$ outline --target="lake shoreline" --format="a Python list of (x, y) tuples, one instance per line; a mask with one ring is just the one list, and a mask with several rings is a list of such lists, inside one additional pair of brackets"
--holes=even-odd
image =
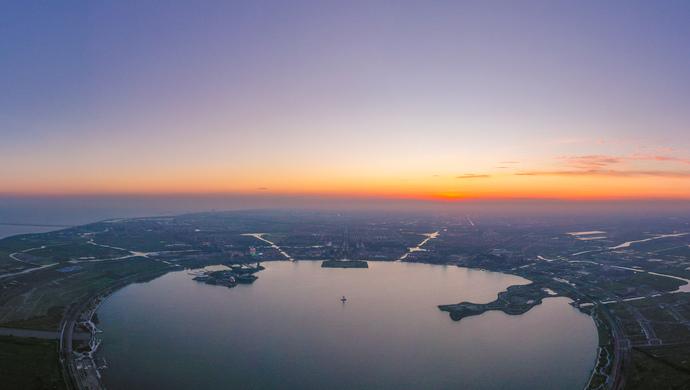
[[(518, 277), (526, 280), (528, 284), (517, 284), (508, 286), (506, 290), (497, 292), (497, 298), (494, 302), (490, 302), (485, 304), (478, 304), (488, 307), (482, 313), (486, 311), (499, 310), (495, 308), (490, 308), (492, 304), (500, 300), (502, 295), (517, 288), (528, 286), (533, 286), (534, 282), (526, 278), (522, 275), (518, 275), (503, 271), (497, 271), (474, 267), (470, 267), (453, 264), (439, 264), (422, 262), (417, 263), (433, 266), (453, 266), (459, 268), (468, 270), (502, 274), (502, 275)], [(561, 294), (553, 295), (545, 293), (546, 295), (541, 298), (538, 302), (531, 302), (529, 308), (519, 312), (515, 312), (508, 310), (503, 312), (507, 314), (516, 315), (524, 314), (532, 308), (542, 303), (543, 298), (562, 296)], [(111, 291), (105, 296), (99, 296), (103, 303), (114, 293), (131, 284), (129, 283)], [(171, 269), (151, 279), (154, 280), (173, 272), (180, 271), (184, 271), (181, 269)], [(370, 260), (374, 263), (392, 263), (392, 261)], [(449, 312), (452, 310), (444, 310), (441, 306), (454, 306), (452, 305), (438, 305), (440, 310)], [(280, 259), (269, 262), (288, 262), (288, 260)], [(318, 262), (323, 260), (302, 260), (306, 262)], [(204, 268), (202, 267), (193, 267), (191, 268), (186, 268), (184, 270)], [(108, 356), (104, 351), (102, 356)], [(597, 367), (592, 367), (593, 372)], [(100, 388), (105, 388), (102, 383)], [(451, 314), (452, 320), (456, 320)], [(409, 262), (413, 264), (418, 262)], [(598, 324), (595, 321), (595, 326)]]

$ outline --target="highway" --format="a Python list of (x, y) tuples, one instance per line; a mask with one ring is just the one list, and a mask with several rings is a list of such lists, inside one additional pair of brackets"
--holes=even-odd
[(417, 246), (410, 248), (408, 248), (407, 252), (402, 255), (397, 261), (402, 261), (406, 259), (411, 253), (415, 252), (424, 251), (423, 246), (429, 242), (430, 240), (435, 239), (440, 235), (440, 231), (435, 231), (435, 232), (423, 234), (426, 238), (420, 242)]
[(276, 250), (283, 256), (290, 261), (294, 261), (294, 260), (290, 255), (286, 253), (283, 249), (273, 242), (263, 237), (267, 233), (247, 233), (241, 235), (246, 236), (250, 236), (267, 243), (273, 248)]

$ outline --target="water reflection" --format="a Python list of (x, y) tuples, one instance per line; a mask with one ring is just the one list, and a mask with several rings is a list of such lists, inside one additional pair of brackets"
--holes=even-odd
[[(185, 272), (170, 273), (149, 283), (129, 286), (113, 295), (100, 309), (101, 326), (105, 331), (102, 353), (110, 364), (103, 376), (108, 388), (316, 388), (546, 388), (581, 389), (593, 364), (596, 348), (596, 330), (591, 319), (570, 307), (566, 298), (549, 299), (523, 316), (509, 316), (495, 311), (455, 323), (435, 306), (441, 303), (467, 301), (488, 302), (509, 285), (527, 283), (524, 278), (461, 268), (419, 264), (370, 262), (370, 269), (322, 269), (319, 262), (268, 262), (255, 284), (231, 289), (197, 283)], [(345, 304), (339, 300), (343, 295), (348, 298)]]

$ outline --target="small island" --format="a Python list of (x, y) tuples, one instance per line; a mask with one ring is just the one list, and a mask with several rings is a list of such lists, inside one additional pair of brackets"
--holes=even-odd
[(368, 268), (368, 262), (361, 260), (324, 260), (321, 265), (322, 268)]
[(265, 268), (258, 264), (255, 267), (237, 264), (233, 264), (228, 267), (229, 269), (222, 270), (204, 271), (192, 279), (196, 281), (211, 285), (218, 285), (225, 286), (230, 288), (234, 287), (238, 284), (250, 284), (259, 278), (253, 274)]
[(468, 302), (462, 302), (457, 304), (439, 305), (439, 309), (450, 313), (450, 317), (455, 321), (459, 321), (463, 318), (482, 314), (487, 311), (494, 310), (498, 310), (510, 315), (520, 315), (525, 313), (535, 306), (540, 304), (544, 298), (559, 295), (540, 283), (533, 283), (523, 285), (516, 285), (508, 287), (506, 291), (499, 293), (497, 299), (491, 302), (484, 304), (480, 304)]

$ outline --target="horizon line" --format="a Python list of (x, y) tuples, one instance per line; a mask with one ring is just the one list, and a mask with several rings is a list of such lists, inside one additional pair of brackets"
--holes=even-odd
[(305, 198), (310, 199), (364, 201), (408, 201), (424, 203), (438, 203), (442, 204), (457, 203), (508, 202), (531, 202), (535, 201), (554, 202), (581, 202), (585, 203), (594, 202), (690, 202), (690, 197), (672, 197), (668, 196), (648, 197), (614, 195), (610, 196), (565, 196), (561, 197), (547, 196), (464, 196), (451, 193), (415, 194), (378, 194), (356, 193), (304, 192), (264, 192), (218, 191), (200, 192), (186, 191), (184, 192), (0, 192), (0, 199), (25, 198), (41, 199), (78, 198), (140, 198), (144, 199), (157, 198), (213, 198), (226, 197), (230, 198), (283, 199)]

